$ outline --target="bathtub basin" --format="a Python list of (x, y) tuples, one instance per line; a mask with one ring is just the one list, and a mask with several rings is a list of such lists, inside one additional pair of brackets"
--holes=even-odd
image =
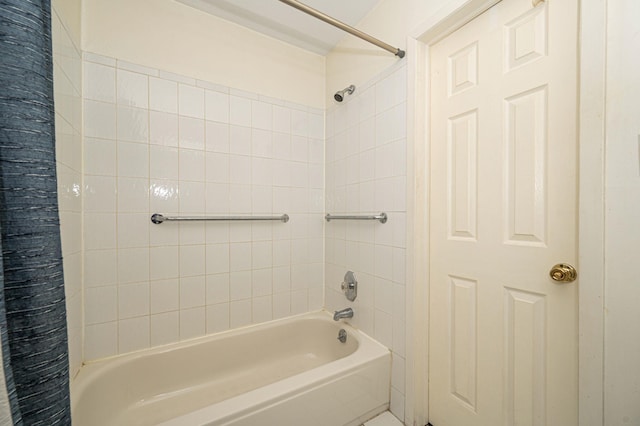
[[(157, 425), (169, 426), (232, 425), (236, 426), (263, 425), (358, 425), (389, 407), (390, 353), (386, 348), (343, 322), (334, 322), (327, 312), (316, 312), (129, 354), (87, 363), (72, 384), (72, 408), (74, 424), (80, 426), (134, 426)], [(341, 343), (337, 338), (340, 327), (347, 331), (347, 342)]]

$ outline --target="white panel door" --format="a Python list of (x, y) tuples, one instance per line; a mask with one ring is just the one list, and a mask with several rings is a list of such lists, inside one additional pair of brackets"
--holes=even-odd
[(429, 412), (433, 426), (485, 426), (508, 425), (537, 426), (577, 426), (577, 282), (558, 284), (548, 276), (552, 265), (562, 262), (577, 265), (576, 163), (577, 55), (577, 0), (548, 0), (533, 8), (531, 0), (504, 0), (436, 44), (430, 51), (431, 123), (431, 160)]

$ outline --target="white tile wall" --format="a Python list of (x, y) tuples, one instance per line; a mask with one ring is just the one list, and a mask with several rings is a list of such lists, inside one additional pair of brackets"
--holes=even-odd
[(174, 114), (178, 113), (178, 86), (176, 82), (159, 78), (149, 77), (149, 104), (150, 110), (164, 112)]
[[(93, 359), (167, 343), (317, 309), (323, 306), (324, 275), (323, 260), (324, 112), (156, 70), (86, 52), (84, 87), (85, 170), (84, 197), (85, 284), (86, 288), (85, 359)], [(289, 214), (291, 218), (288, 224), (248, 222), (182, 223), (151, 224), (149, 218), (153, 212), (168, 214)]]
[[(82, 208), (81, 204), (82, 186), (82, 101), (81, 94), (83, 90), (82, 61), (79, 48), (80, 40), (74, 39), (65, 22), (62, 22), (54, 5), (52, 16), (52, 41), (53, 49), (56, 144), (58, 191), (66, 302), (70, 373), (71, 379), (75, 376), (82, 364), (83, 359), (82, 336), (83, 332), (82, 281)], [(91, 99), (114, 102), (115, 98), (115, 83), (114, 86), (102, 85), (87, 92)], [(110, 171), (109, 159), (114, 157), (112, 151), (113, 147), (106, 147), (94, 154), (104, 156), (106, 161), (100, 172)], [(108, 81), (111, 70), (96, 63), (92, 73), (102, 81)], [(90, 131), (100, 134), (103, 123), (101, 120), (99, 125)], [(108, 241), (101, 238), (100, 242), (109, 245)], [(105, 116), (107, 122), (111, 112), (107, 112)], [(90, 142), (90, 147), (95, 148)]]
[[(324, 304), (329, 310), (352, 306), (356, 313), (353, 323), (393, 350), (391, 409), (396, 416), (404, 419), (406, 198), (406, 68), (402, 66), (359, 88), (354, 95), (328, 111), (325, 136), (324, 112), (88, 53), (84, 55), (84, 80), (70, 60), (56, 67), (79, 96), (81, 80), (84, 94), (84, 186), (81, 173), (79, 131), (79, 104), (60, 108), (61, 129), (73, 129), (59, 138), (59, 167), (65, 262), (65, 275), (77, 273), (68, 296), (72, 366), (82, 362), (80, 269), (84, 261), (85, 277), (84, 359), (88, 360), (181, 340), (320, 308)], [(170, 214), (290, 214), (290, 223), (228, 223), (150, 224), (149, 215), (155, 212)], [(332, 222), (325, 227), (322, 217), (325, 210), (332, 213), (376, 213), (384, 210), (390, 217), (386, 225), (373, 222)], [(338, 290), (343, 274), (350, 269), (356, 272), (360, 285), (358, 299), (351, 305)], [(84, 259), (79, 242), (82, 216), (84, 220)], [(82, 189), (84, 197), (84, 216), (78, 199)]]
[[(388, 72), (368, 84), (357, 87), (356, 92), (343, 103), (334, 105), (327, 113), (326, 166), (326, 211), (335, 214), (368, 214), (386, 212), (389, 218), (386, 224), (372, 221), (362, 222), (350, 222), (332, 221), (325, 226), (325, 303), (328, 311), (352, 306), (355, 313), (352, 323), (393, 350), (391, 410), (396, 417), (404, 420), (405, 309), (406, 193), (406, 66), (401, 66)], [(346, 270), (354, 271), (358, 280), (358, 298), (351, 304), (339, 289)], [(297, 119), (292, 116), (292, 129)]]

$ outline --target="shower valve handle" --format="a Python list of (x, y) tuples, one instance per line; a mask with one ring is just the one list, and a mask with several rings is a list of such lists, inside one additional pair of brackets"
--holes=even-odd
[(342, 283), (341, 284), (341, 289), (345, 294), (346, 298), (350, 301), (354, 301), (357, 296), (357, 281), (353, 272), (349, 270), (345, 275)]

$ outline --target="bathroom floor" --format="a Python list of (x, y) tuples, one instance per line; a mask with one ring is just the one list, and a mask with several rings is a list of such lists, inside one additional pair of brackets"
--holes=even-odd
[(364, 423), (364, 426), (403, 426), (403, 424), (392, 414), (388, 411), (387, 411)]

